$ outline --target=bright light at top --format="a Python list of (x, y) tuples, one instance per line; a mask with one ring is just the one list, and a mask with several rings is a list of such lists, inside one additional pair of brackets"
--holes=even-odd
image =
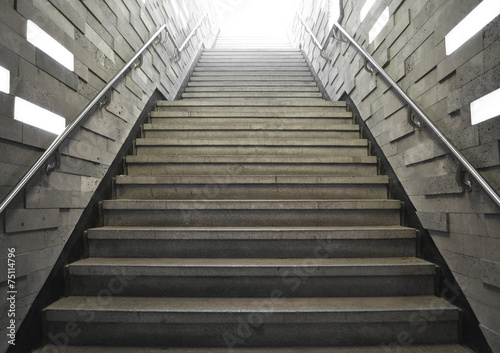
[(236, 4), (219, 9), (219, 16), (221, 20), (221, 30), (224, 32), (233, 36), (268, 36), (285, 35), (288, 22), (295, 13), (295, 6), (296, 2), (291, 0), (240, 0), (229, 2)]
[(500, 104), (497, 103), (500, 101), (500, 88), (491, 93), (471, 103), (471, 124), (474, 125), (487, 120), (500, 116)]
[(360, 12), (360, 22), (362, 22), (366, 17), (369, 12), (373, 6), (375, 4), (376, 0), (367, 0), (363, 6)]
[(10, 71), (0, 66), (0, 91), (9, 94), (10, 92)]
[(369, 33), (369, 43), (372, 43), (374, 40), (380, 33), (384, 27), (388, 22), (390, 17), (389, 12), (389, 7), (387, 7), (371, 29)]
[(62, 45), (39, 27), (34, 23), (28, 19), (27, 24), (27, 40), (35, 46), (41, 50), (67, 68), (72, 71), (74, 71), (74, 58), (73, 54), (69, 51)]
[(27, 101), (18, 97), (15, 97), (15, 106), (14, 119), (30, 125), (58, 135), (64, 131), (66, 122), (64, 118), (58, 115)]
[(468, 15), (455, 27), (445, 36), (446, 52), (447, 56), (451, 54), (466, 42), (500, 14), (500, 0), (484, 0)]

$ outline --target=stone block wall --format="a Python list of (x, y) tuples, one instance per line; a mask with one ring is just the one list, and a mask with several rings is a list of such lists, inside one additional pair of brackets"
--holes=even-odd
[[(14, 120), (14, 98), (19, 97), (64, 117), (68, 125), (162, 24), (166, 23), (169, 31), (179, 47), (206, 11), (213, 13), (205, 1), (197, 0), (176, 1), (145, 0), (0, 0), (0, 65), (10, 71), (10, 94), (0, 93), (0, 196), (2, 200), (55, 138), (52, 134)], [(7, 213), (1, 215), (0, 240), (0, 351), (5, 352), (8, 347), (6, 338), (8, 322), (7, 281), (7, 249), (14, 248), (16, 256), (16, 329), (18, 329), (92, 196), (153, 93), (158, 91), (168, 100), (175, 98), (205, 39), (215, 27), (213, 19), (205, 22), (177, 63), (169, 58), (175, 53), (171, 42), (151, 46), (145, 53), (142, 68), (130, 70), (112, 89), (111, 102), (106, 108), (94, 111), (61, 148), (61, 168), (49, 175), (40, 174), (33, 183), (10, 207)], [(75, 70), (70, 71), (27, 41), (27, 20), (32, 21), (74, 54)]]
[[(335, 41), (330, 42), (326, 53), (334, 59), (330, 62), (324, 59), (297, 19), (293, 27), (293, 37), (297, 46), (301, 45), (331, 99), (337, 100), (346, 95), (351, 98), (391, 165), (416, 209), (421, 222), (428, 231), (461, 287), (480, 323), (480, 327), (493, 351), (500, 353), (500, 210), (478, 186), (474, 184), (472, 193), (465, 193), (454, 181), (457, 163), (444, 146), (427, 128), (417, 131), (408, 125), (405, 104), (380, 76), (372, 75), (363, 69), (363, 59), (352, 46)], [(445, 37), (481, 0), (377, 0), (364, 21), (360, 23), (360, 12), (365, 0), (343, 0), (344, 18), (342, 23), (347, 32), (363, 46), (462, 152), (496, 190), (500, 192), (500, 117), (471, 126), (470, 103), (500, 87), (500, 18), (497, 18), (450, 56), (445, 54)], [(328, 0), (302, 0), (299, 11), (322, 42), (329, 32), (328, 21)], [(386, 7), (390, 7), (390, 20), (373, 42), (369, 44), (368, 33)]]

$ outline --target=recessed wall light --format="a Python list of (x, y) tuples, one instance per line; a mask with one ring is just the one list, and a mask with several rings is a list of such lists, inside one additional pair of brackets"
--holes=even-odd
[(14, 119), (27, 124), (58, 135), (64, 131), (66, 124), (66, 120), (62, 117), (45, 109), (40, 107), (21, 98), (15, 96), (15, 104)]
[(10, 71), (0, 66), (0, 91), (9, 94), (10, 92)]
[(456, 26), (445, 36), (446, 55), (450, 55), (477, 33), (500, 14), (500, 0), (484, 0), (473, 10)]
[(29, 20), (27, 22), (27, 40), (35, 46), (57, 61), (68, 69), (74, 72), (74, 57), (72, 53), (68, 50), (61, 44), (44, 31), (33, 22)]
[(484, 121), (500, 116), (500, 106), (498, 103), (500, 100), (500, 89), (498, 89), (471, 103), (471, 124), (475, 125)]
[(360, 12), (360, 22), (362, 22), (366, 17), (369, 12), (373, 6), (375, 4), (376, 0), (367, 0), (363, 6)]
[(386, 8), (376, 22), (372, 28), (369, 32), (369, 43), (372, 43), (376, 37), (377, 37), (388, 22), (390, 17), (389, 12), (389, 7), (386, 7)]

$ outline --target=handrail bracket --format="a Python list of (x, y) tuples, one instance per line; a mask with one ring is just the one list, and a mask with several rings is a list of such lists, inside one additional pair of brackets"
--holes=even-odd
[(464, 168), (463, 164), (459, 162), (456, 173), (455, 178), (457, 184), (462, 188), (464, 192), (471, 192), (472, 190), (472, 182), (470, 178), (468, 176), (466, 179), (466, 175), (468, 175), (467, 171)]
[(106, 108), (111, 102), (111, 94), (110, 90), (107, 90), (105, 94), (102, 96), (102, 100), (99, 103), (99, 108), (102, 109)]
[(61, 165), (61, 156), (60, 149), (57, 149), (55, 153), (55, 159), (54, 163), (51, 163), (47, 164), (45, 171), (47, 175), (48, 175), (55, 171), (59, 169)]
[(410, 125), (414, 128), (418, 130), (421, 130), (422, 126), (421, 122), (417, 120), (416, 120), (414, 111), (410, 105), (407, 105), (407, 120), (409, 124)]

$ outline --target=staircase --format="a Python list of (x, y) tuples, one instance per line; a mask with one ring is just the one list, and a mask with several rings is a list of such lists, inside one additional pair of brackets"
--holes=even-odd
[(324, 100), (299, 49), (234, 48), (230, 43), (203, 52), (181, 101), (160, 101), (143, 128), (143, 137), (136, 141), (133, 155), (126, 156), (127, 173), (116, 177), (116, 199), (102, 202), (102, 227), (88, 230), (88, 257), (67, 266), (68, 296), (47, 307), (44, 313), (48, 345), (58, 345), (58, 352), (86, 353), (95, 352), (255, 352), (301, 352), (374, 353), (383, 352), (462, 353), (470, 351), (458, 345), (460, 338), (460, 311), (434, 294), (436, 266), (416, 257), (416, 231), (401, 224), (401, 202), (387, 198), (388, 177), (377, 174), (377, 158), (369, 155), (369, 148), (345, 103)]

